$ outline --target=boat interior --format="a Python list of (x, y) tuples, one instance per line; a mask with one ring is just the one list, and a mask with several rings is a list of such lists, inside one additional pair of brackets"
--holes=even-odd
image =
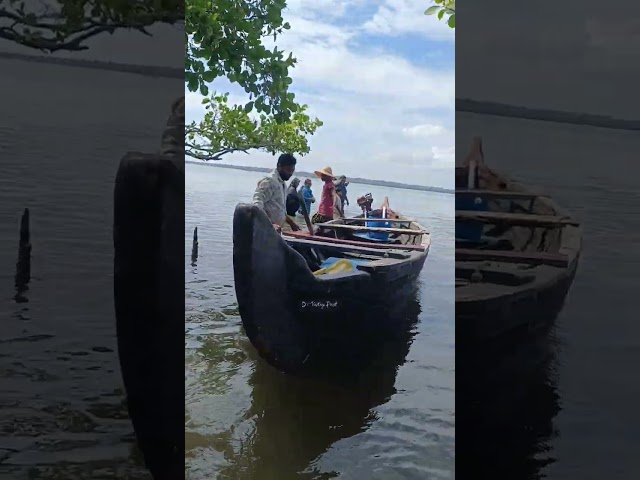
[(369, 213), (366, 218), (363, 214), (355, 217), (338, 219), (317, 226), (316, 234), (319, 236), (339, 240), (346, 240), (362, 242), (371, 244), (392, 245), (408, 245), (421, 246), (424, 235), (428, 233), (415, 221), (401, 216), (392, 212), (384, 212), (379, 209)]
[(477, 139), (473, 150), (464, 167), (456, 167), (456, 211), (455, 215), (456, 283), (458, 287), (480, 282), (507, 285), (518, 285), (532, 281), (536, 277), (530, 273), (532, 268), (542, 265), (567, 268), (569, 257), (564, 253), (571, 230), (578, 227), (578, 223), (558, 210), (557, 206), (547, 196), (528, 191), (516, 183), (501, 177), (485, 166), (480, 143)]
[(383, 212), (373, 211), (373, 215), (381, 218), (366, 218), (362, 216), (336, 220), (315, 226), (313, 237), (303, 230), (298, 232), (286, 232), (285, 239), (290, 246), (303, 256), (312, 272), (317, 276), (337, 274), (359, 270), (364, 271), (389, 266), (409, 260), (412, 256), (425, 251), (428, 233), (416, 222), (393, 213), (382, 219)]

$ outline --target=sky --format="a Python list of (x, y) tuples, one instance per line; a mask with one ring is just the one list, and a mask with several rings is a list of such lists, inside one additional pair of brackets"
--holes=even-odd
[[(293, 82), (291, 88), (299, 102), (309, 105), (309, 113), (325, 123), (309, 140), (311, 153), (298, 157), (298, 168), (307, 172), (330, 165), (335, 174), (423, 185), (453, 188), (455, 105), (455, 32), (437, 19), (423, 14), (429, 2), (410, 0), (316, 0), (312, 2), (288, 0), (283, 16), (292, 27), (276, 40), (278, 48), (294, 54), (299, 63), (290, 72)], [(248, 154), (238, 153), (224, 157), (222, 163), (275, 168), (276, 157), (268, 153), (252, 151)], [(248, 99), (243, 90), (225, 80), (217, 80), (209, 86), (217, 92), (230, 92), (230, 102), (244, 104)], [(187, 92), (186, 120), (200, 120), (204, 113), (200, 94)]]
[(591, 113), (638, 120), (637, 88), (640, 81), (640, 64), (637, 59), (640, 42), (640, 3), (618, 0), (608, 1), (605, 8), (599, 0), (565, 0), (561, 2), (514, 2), (510, 0), (483, 0), (458, 3), (457, 7), (456, 96), (484, 100), (490, 100), (519, 105)]
[[(454, 96), (482, 100), (490, 100), (526, 106), (575, 111), (637, 119), (637, 86), (640, 82), (640, 65), (636, 59), (640, 41), (640, 3), (615, 0), (605, 8), (594, 0), (567, 0), (563, 2), (512, 2), (505, 0), (460, 3), (457, 7), (457, 27), (455, 32), (433, 18), (422, 14), (429, 0), (317, 0), (303, 4), (301, 0), (289, 0), (284, 16), (293, 28), (278, 40), (279, 47), (293, 51), (299, 62), (292, 72), (294, 92), (325, 124), (310, 141), (312, 152), (300, 160), (300, 168), (307, 171), (330, 164), (337, 173), (451, 188), (453, 180), (454, 132)], [(154, 65), (176, 66), (184, 64), (184, 29), (162, 25), (152, 27), (153, 38), (125, 30), (90, 40), (90, 51), (58, 54), (62, 56)], [(254, 152), (229, 156), (224, 162), (271, 167), (274, 163), (271, 155)], [(202, 114), (199, 95), (188, 94), (187, 118), (196, 119)], [(222, 81), (212, 85), (218, 90), (231, 92), (236, 100), (245, 103), (238, 89)], [(0, 50), (34, 54), (38, 52), (0, 40)]]

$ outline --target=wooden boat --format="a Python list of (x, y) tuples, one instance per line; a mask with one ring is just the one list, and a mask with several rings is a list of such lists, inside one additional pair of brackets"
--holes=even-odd
[(384, 232), (391, 235), (388, 242), (365, 241), (354, 234), (366, 232), (379, 232), (383, 228), (367, 226), (362, 219), (343, 219), (318, 226), (318, 233), (293, 232), (277, 233), (264, 213), (254, 205), (237, 205), (233, 225), (235, 287), (240, 313), (247, 336), (263, 358), (282, 371), (296, 373), (325, 367), (328, 361), (357, 363), (366, 359), (366, 353), (377, 345), (376, 340), (387, 338), (399, 330), (401, 311), (406, 305), (408, 296), (415, 292), (417, 279), (428, 255), (430, 236), (417, 222), (403, 217), (392, 220), (399, 225)]
[(477, 137), (463, 168), (456, 168), (456, 344), (466, 346), (483, 343), (510, 335), (548, 327), (562, 307), (575, 275), (581, 250), (581, 229), (579, 223), (547, 196), (532, 192), (520, 184), (489, 169), (484, 162), (481, 140)]

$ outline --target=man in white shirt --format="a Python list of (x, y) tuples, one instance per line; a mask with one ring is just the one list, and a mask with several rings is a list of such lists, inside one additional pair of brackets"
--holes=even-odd
[(265, 212), (276, 230), (280, 231), (285, 222), (289, 224), (294, 232), (301, 229), (293, 219), (287, 216), (286, 211), (286, 187), (285, 182), (290, 179), (295, 171), (295, 167), (297, 162), (294, 156), (290, 154), (281, 154), (278, 160), (276, 168), (270, 175), (261, 180), (258, 184), (253, 197), (253, 203)]

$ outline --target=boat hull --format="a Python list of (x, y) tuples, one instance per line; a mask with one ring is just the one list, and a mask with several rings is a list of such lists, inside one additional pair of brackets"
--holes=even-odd
[(546, 195), (537, 194), (520, 184), (486, 168), (481, 183), (476, 177), (475, 186), (467, 184), (469, 170), (465, 168), (456, 168), (456, 345), (466, 351), (486, 349), (488, 343), (510, 343), (549, 329), (562, 309), (576, 273), (582, 248), (582, 232), (578, 222)]
[(501, 342), (516, 341), (526, 336), (542, 332), (551, 328), (563, 307), (577, 270), (578, 257), (569, 268), (543, 285), (535, 285), (531, 289), (512, 295), (506, 295), (468, 302), (456, 302), (456, 345), (464, 349), (485, 348), (489, 342)]
[(403, 332), (408, 298), (415, 293), (418, 277), (428, 254), (416, 255), (396, 268), (383, 269), (373, 273), (360, 270), (329, 276), (314, 277), (302, 255), (293, 248), (275, 231), (263, 212), (252, 205), (239, 205), (236, 210), (233, 223), (234, 249), (233, 256), (236, 293), (241, 317), (246, 334), (261, 356), (278, 369), (290, 373), (310, 372), (346, 364), (354, 366), (366, 364), (370, 353), (378, 348), (381, 341), (397, 332)]

